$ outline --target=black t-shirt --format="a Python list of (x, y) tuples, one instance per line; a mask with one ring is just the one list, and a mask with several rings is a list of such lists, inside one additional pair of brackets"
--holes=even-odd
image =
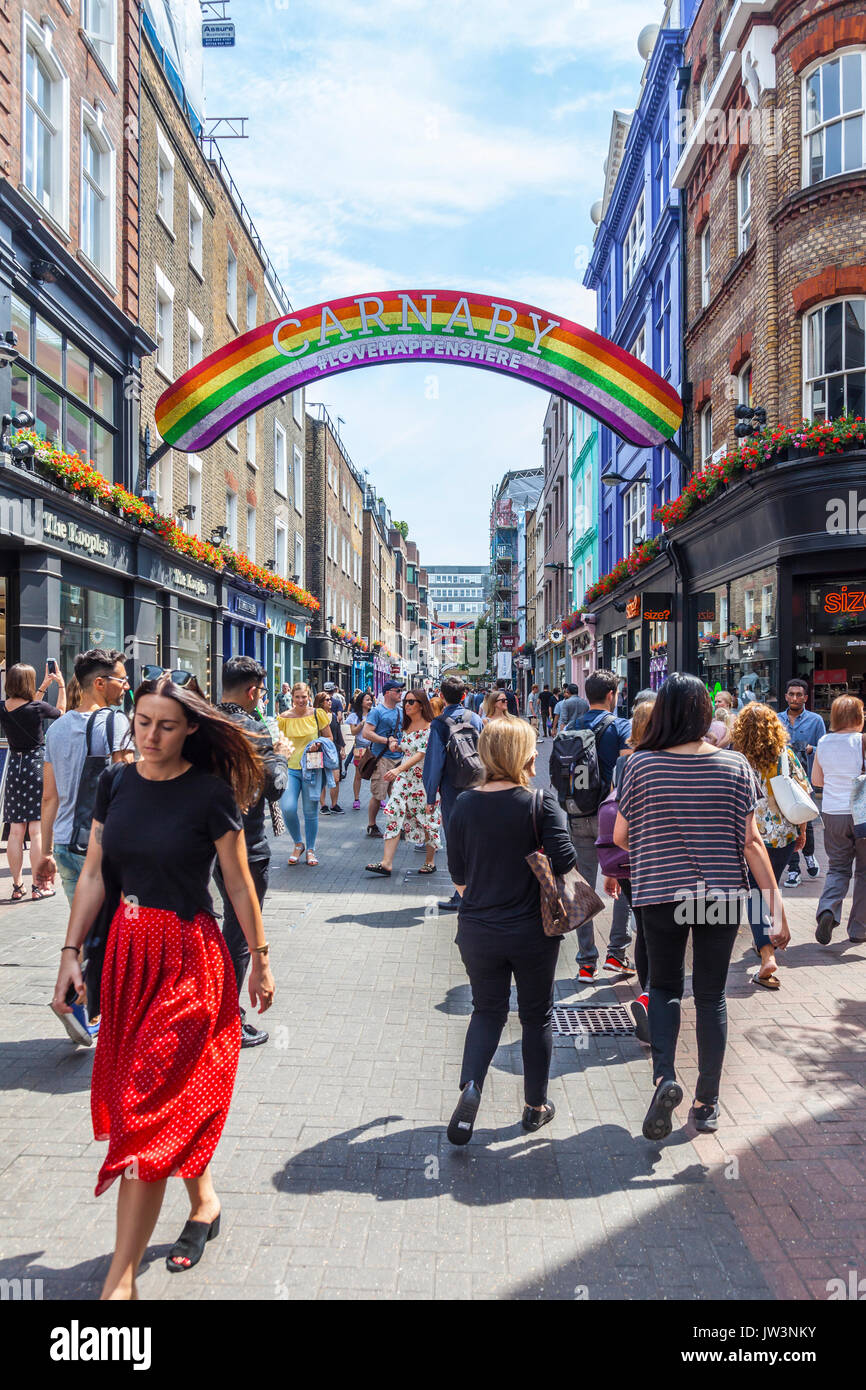
[[(453, 882), (466, 885), (459, 912), (459, 923), (502, 932), (537, 928), (541, 937), (540, 887), (525, 858), (538, 847), (533, 825), (532, 810), (533, 791), (521, 787), (492, 792), (470, 789), (459, 794), (450, 820), (447, 841), (448, 869)], [(561, 874), (576, 865), (576, 857), (565, 816), (553, 792), (545, 790), (538, 828), (542, 843), (556, 874)]]
[(543, 690), (539, 695), (539, 702), (543, 711), (547, 714), (552, 709), (556, 702), (556, 698), (552, 692), (548, 690)]
[(106, 876), (116, 883), (126, 898), (146, 907), (172, 911), (185, 921), (191, 921), (199, 911), (214, 912), (208, 886), (216, 854), (214, 842), (228, 832), (242, 829), (242, 820), (231, 789), (222, 779), (193, 767), (178, 777), (163, 782), (142, 778), (135, 765), (129, 765), (118, 775), (114, 792), (111, 796), (111, 768), (100, 776), (94, 809), (94, 819), (104, 825), (102, 848)]
[(44, 745), (43, 720), (57, 720), (63, 711), (43, 700), (33, 700), (12, 710), (8, 709), (5, 701), (0, 702), (0, 727), (5, 735), (11, 752), (28, 752)]

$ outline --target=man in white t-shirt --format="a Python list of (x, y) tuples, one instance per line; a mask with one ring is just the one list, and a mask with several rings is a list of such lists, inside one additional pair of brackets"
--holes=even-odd
[(859, 700), (848, 695), (835, 699), (831, 708), (831, 731), (818, 741), (813, 762), (811, 780), (815, 788), (823, 788), (822, 813), (825, 850), (829, 859), (824, 889), (819, 900), (816, 915), (816, 940), (823, 945), (829, 944), (834, 929), (841, 921), (843, 903), (853, 871), (853, 896), (847, 927), (849, 941), (866, 942), (866, 838), (857, 837), (851, 809), (851, 794), (854, 782), (864, 768), (863, 707)]

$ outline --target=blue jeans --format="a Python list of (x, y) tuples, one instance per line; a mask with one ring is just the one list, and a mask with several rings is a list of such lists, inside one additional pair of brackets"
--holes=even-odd
[(85, 856), (74, 853), (69, 850), (68, 846), (54, 843), (53, 852), (53, 857), (57, 865), (58, 873), (66, 898), (71, 906), (78, 880), (85, 861)]
[[(750, 868), (748, 874), (749, 886), (748, 917), (755, 945), (760, 951), (761, 946), (770, 945), (770, 921), (762, 897)], [(781, 882), (782, 875), (791, 858), (793, 841), (784, 846), (774, 847), (765, 844), (777, 885)]]
[(298, 810), (298, 801), (302, 798), (307, 851), (314, 851), (317, 839), (319, 811), (319, 799), (322, 783), (321, 775), (312, 781), (305, 780), (300, 770), (289, 769), (287, 787), (282, 795), (280, 804), (286, 824), (295, 844), (302, 843)]

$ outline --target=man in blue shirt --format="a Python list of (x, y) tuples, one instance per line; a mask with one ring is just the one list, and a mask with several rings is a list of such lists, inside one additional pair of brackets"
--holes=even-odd
[(402, 759), (399, 747), (403, 724), (403, 713), (400, 702), (405, 683), (399, 680), (389, 680), (384, 683), (382, 694), (382, 704), (374, 706), (368, 713), (361, 732), (363, 737), (369, 741), (371, 751), (378, 760), (370, 782), (371, 797), (369, 805), (367, 835), (372, 838), (382, 838), (382, 833), (377, 824), (377, 817), (381, 804), (387, 800), (388, 784), (384, 779), (386, 772)]
[[(590, 706), (586, 713), (576, 715), (567, 725), (568, 729), (592, 728), (606, 716), (614, 714), (619, 680), (613, 671), (597, 670), (585, 680), (585, 692)], [(623, 894), (614, 900), (612, 924), (608, 949), (603, 968), (609, 974), (630, 976), (635, 974), (626, 954), (630, 938), (629, 921), (630, 909)], [(599, 865), (595, 843), (598, 833), (598, 814), (589, 816), (569, 817), (569, 827), (577, 858), (577, 870), (595, 889)], [(630, 721), (614, 717), (597, 739), (596, 748), (600, 773), (606, 788), (610, 787), (618, 758), (630, 735)], [(595, 978), (598, 952), (595, 942), (593, 920), (589, 919), (577, 928), (578, 944), (578, 979), (587, 981)]]
[[(790, 745), (811, 778), (815, 749), (819, 740), (826, 732), (824, 721), (817, 713), (809, 711), (806, 707), (809, 696), (808, 682), (801, 678), (793, 678), (787, 682), (785, 696), (787, 708), (779, 713), (779, 718), (789, 735)], [(804, 850), (804, 857), (808, 875), (813, 878), (819, 874), (819, 865), (814, 853), (814, 820), (806, 823), (806, 840)], [(790, 858), (784, 883), (784, 887), (795, 887), (801, 883), (799, 853), (795, 850)]]
[[(462, 704), (466, 689), (465, 683), (458, 677), (447, 677), (441, 682), (440, 693), (447, 703), (441, 714), (431, 724), (423, 768), (423, 782), (429, 807), (435, 805), (437, 796), (441, 797), (441, 812), (443, 828), (447, 837), (449, 823), (459, 792), (451, 783), (446, 754), (447, 745), (450, 733), (449, 718), (466, 712)], [(455, 890), (451, 899), (437, 904), (441, 911), (458, 911), (461, 896)], [(482, 727), (481, 719), (473, 712), (468, 715), (473, 728), (480, 734)]]

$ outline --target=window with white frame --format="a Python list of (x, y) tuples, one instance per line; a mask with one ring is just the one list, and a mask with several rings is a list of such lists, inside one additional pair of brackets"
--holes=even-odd
[(116, 77), (116, 51), (117, 25), (116, 0), (81, 0), (82, 28), (103, 66), (112, 78)]
[(274, 556), (277, 574), (284, 578), (288, 578), (288, 557), (287, 553), (288, 535), (287, 526), (280, 519), (275, 519), (274, 528)]
[(246, 462), (255, 466), (256, 462), (256, 417), (253, 413), (248, 419), (246, 423)]
[(586, 561), (584, 567), (584, 595), (591, 586), (593, 582), (593, 563), (591, 555)]
[(193, 367), (201, 361), (203, 356), (203, 326), (189, 308), (187, 312), (188, 322), (188, 367)]
[(638, 482), (626, 491), (623, 496), (624, 554), (628, 554), (641, 539), (646, 537), (646, 516), (647, 486), (646, 482)]
[(700, 80), (698, 92), (698, 112), (706, 106), (711, 88), (711, 84), (708, 67), (704, 71)]
[(866, 363), (866, 298), (853, 298), (820, 305), (805, 320), (805, 415), (812, 419), (832, 419), (844, 414), (866, 416), (866, 390), (864, 386), (864, 367)]
[(235, 327), (237, 326), (237, 272), (238, 266), (237, 257), (231, 245), (227, 244), (226, 298), (226, 312)]
[(632, 345), (631, 350), (632, 355), (642, 362), (647, 362), (646, 351), (646, 328), (644, 324), (641, 329)]
[(302, 453), (298, 447), (294, 445), (293, 450), (294, 494), (294, 507), (299, 514), (303, 514), (304, 504), (304, 462)]
[(711, 274), (711, 247), (710, 228), (708, 224), (700, 238), (701, 293), (701, 306), (704, 307), (709, 304), (710, 298)]
[(752, 376), (752, 365), (750, 361), (741, 369), (738, 378), (738, 403), (742, 405), (753, 406), (754, 404)]
[(645, 252), (645, 219), (644, 198), (642, 194), (640, 200), (628, 228), (623, 245), (623, 295), (628, 292), (639, 264)]
[(257, 293), (255, 289), (252, 285), (248, 285), (246, 299), (246, 326), (247, 330), (255, 328), (257, 323)]
[(749, 248), (751, 238), (751, 176), (750, 161), (748, 157), (742, 164), (737, 177), (738, 248), (740, 254)]
[(167, 138), (158, 124), (156, 128), (157, 144), (157, 215), (169, 231), (173, 230), (174, 194), (174, 152)]
[(251, 561), (255, 561), (256, 545), (256, 508), (251, 505), (247, 505), (246, 514), (246, 553)]
[(592, 505), (593, 493), (593, 470), (591, 465), (585, 469), (584, 476), (584, 496), (583, 529), (588, 532), (592, 523), (592, 519), (593, 509)]
[(188, 256), (189, 264), (201, 275), (203, 267), (203, 204), (190, 186), (188, 190)]
[(228, 444), (235, 450), (239, 450), (238, 429), (237, 423), (230, 428), (225, 437)]
[(292, 392), (292, 412), (295, 423), (303, 425), (303, 389), (298, 389)]
[(701, 469), (707, 467), (711, 460), (713, 449), (713, 437), (712, 408), (711, 404), (707, 404), (701, 412), (700, 417)]
[(231, 549), (236, 550), (238, 543), (237, 526), (238, 520), (237, 493), (230, 489), (226, 489), (225, 524), (227, 528), (226, 542)]
[(68, 192), (69, 106), (68, 81), (65, 71), (46, 40), (46, 33), (25, 14), (24, 21), (24, 114), (23, 164), (24, 185), (55, 222), (65, 227), (68, 223)]
[(113, 282), (114, 274), (115, 199), (114, 194), (114, 150), (96, 113), (84, 105), (82, 113), (81, 176), (81, 217), (80, 240), (82, 252), (106, 279)]
[(202, 468), (201, 459), (195, 455), (187, 455), (187, 496), (188, 504), (195, 509), (193, 517), (185, 521), (184, 529), (191, 535), (201, 535), (202, 527)]
[(585, 529), (583, 521), (584, 513), (584, 482), (582, 476), (576, 482), (574, 492), (574, 525), (576, 537), (580, 537)]
[(274, 490), (285, 498), (288, 494), (287, 461), (287, 439), (285, 427), (278, 421), (274, 421)]
[(850, 171), (863, 169), (866, 163), (864, 104), (866, 49), (839, 55), (821, 64), (803, 79), (803, 185), (807, 186)]
[(173, 311), (174, 289), (159, 267), (155, 265), (156, 295), (156, 364), (162, 372), (170, 377), (174, 376), (173, 361)]
[(302, 587), (305, 583), (304, 570), (304, 540), (300, 533), (295, 532), (294, 547), (294, 572), (297, 576), (297, 581)]
[(574, 593), (573, 597), (576, 609), (580, 607), (583, 601), (583, 570), (581, 564), (575, 567), (574, 582)]

